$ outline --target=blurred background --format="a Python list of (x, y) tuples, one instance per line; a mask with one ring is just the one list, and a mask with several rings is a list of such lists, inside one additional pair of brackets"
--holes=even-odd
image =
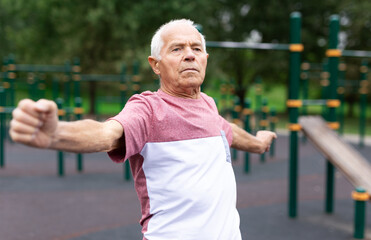
[[(363, 0), (358, 1), (344, 0), (280, 0), (276, 1), (262, 0), (201, 0), (197, 1), (179, 0), (162, 1), (154, 0), (149, 1), (93, 0), (40, 0), (36, 1), (20, 0), (0, 0), (0, 55), (4, 63), (11, 57), (18, 64), (61, 65), (79, 59), (82, 74), (120, 74), (125, 64), (127, 74), (133, 74), (134, 65), (139, 68), (138, 73), (144, 86), (141, 90), (155, 90), (158, 83), (147, 62), (147, 58), (150, 53), (150, 39), (158, 27), (169, 20), (179, 18), (189, 18), (201, 26), (207, 41), (227, 41), (261, 43), (289, 43), (289, 20), (291, 11), (299, 11), (302, 15), (302, 41), (304, 45), (302, 61), (319, 64), (325, 63), (325, 52), (328, 47), (329, 19), (332, 14), (338, 14), (340, 19), (339, 48), (352, 50), (371, 50), (371, 1)], [(209, 58), (207, 74), (203, 90), (218, 100), (220, 96), (220, 86), (224, 83), (233, 85), (232, 93), (242, 98), (251, 98), (254, 107), (257, 82), (261, 83), (263, 95), (268, 101), (270, 106), (276, 108), (279, 115), (285, 118), (289, 57), (289, 53), (284, 51), (227, 49), (208, 48)], [(113, 115), (120, 110), (121, 104), (115, 101), (96, 107), (91, 106), (99, 95), (115, 95), (118, 87), (110, 82), (99, 85), (96, 81), (82, 85), (82, 94), (87, 112)], [(345, 113), (350, 122), (355, 123), (358, 116), (358, 93), (353, 91), (346, 94)], [(359, 70), (362, 58), (347, 58), (346, 79), (356, 81), (360, 79)], [(309, 97), (314, 99), (321, 98), (321, 87), (318, 80), (310, 84)], [(51, 82), (46, 81), (46, 97), (51, 98)], [(17, 99), (27, 96), (19, 86)], [(370, 117), (370, 108), (367, 113)]]

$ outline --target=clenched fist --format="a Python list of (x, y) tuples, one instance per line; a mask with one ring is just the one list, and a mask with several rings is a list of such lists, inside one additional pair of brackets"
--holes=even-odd
[(13, 118), (10, 123), (10, 135), (13, 141), (25, 144), (31, 146), (41, 148), (47, 148), (51, 146), (57, 127), (58, 123), (57, 106), (53, 101), (42, 99), (36, 102), (29, 99), (25, 99), (20, 101), (16, 109), (12, 112)]

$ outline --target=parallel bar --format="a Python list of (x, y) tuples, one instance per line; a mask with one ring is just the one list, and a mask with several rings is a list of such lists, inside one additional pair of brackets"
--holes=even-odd
[(267, 43), (253, 43), (241, 42), (223, 41), (217, 42), (219, 41), (207, 41), (206, 44), (207, 47), (226, 48), (245, 49), (252, 49), (271, 50), (289, 50), (289, 44), (285, 44)]

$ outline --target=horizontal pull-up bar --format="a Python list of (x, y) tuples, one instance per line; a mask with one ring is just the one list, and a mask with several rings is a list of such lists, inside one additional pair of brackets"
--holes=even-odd
[(253, 43), (241, 42), (221, 41), (207, 41), (206, 44), (207, 47), (224, 48), (246, 49), (252, 49), (271, 50), (290, 50), (290, 44), (267, 43)]
[(352, 50), (343, 50), (342, 52), (342, 56), (353, 57), (360, 57), (371, 58), (371, 51)]
[(15, 64), (14, 67), (14, 69), (9, 69), (11, 70), (19, 72), (70, 72), (72, 71), (72, 67), (68, 65), (37, 65), (19, 64)]
[(120, 81), (124, 79), (127, 80), (127, 79), (128, 78), (123, 75), (108, 75), (90, 74), (81, 74), (80, 77), (81, 77), (81, 81)]

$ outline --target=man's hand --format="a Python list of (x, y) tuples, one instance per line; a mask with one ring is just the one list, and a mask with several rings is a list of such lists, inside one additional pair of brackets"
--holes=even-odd
[(277, 136), (274, 132), (268, 131), (262, 130), (264, 131), (258, 131), (256, 135), (257, 136), (254, 136), (247, 132), (243, 129), (239, 127), (235, 124), (231, 123), (232, 131), (233, 133), (232, 148), (253, 153), (257, 153), (262, 154), (268, 151), (269, 151), (272, 141), (277, 138)]
[(273, 140), (277, 138), (277, 136), (274, 132), (263, 130), (262, 131), (258, 131), (256, 135), (256, 138), (263, 142), (263, 143), (265, 147), (265, 151), (263, 152), (268, 152), (270, 149), (271, 144)]
[(31, 146), (41, 148), (46, 148), (50, 147), (58, 124), (57, 105), (52, 101), (42, 99), (36, 102), (29, 99), (25, 99), (20, 101), (16, 109), (12, 112), (13, 118), (10, 123), (10, 135), (12, 139), (16, 142), (22, 143)]

